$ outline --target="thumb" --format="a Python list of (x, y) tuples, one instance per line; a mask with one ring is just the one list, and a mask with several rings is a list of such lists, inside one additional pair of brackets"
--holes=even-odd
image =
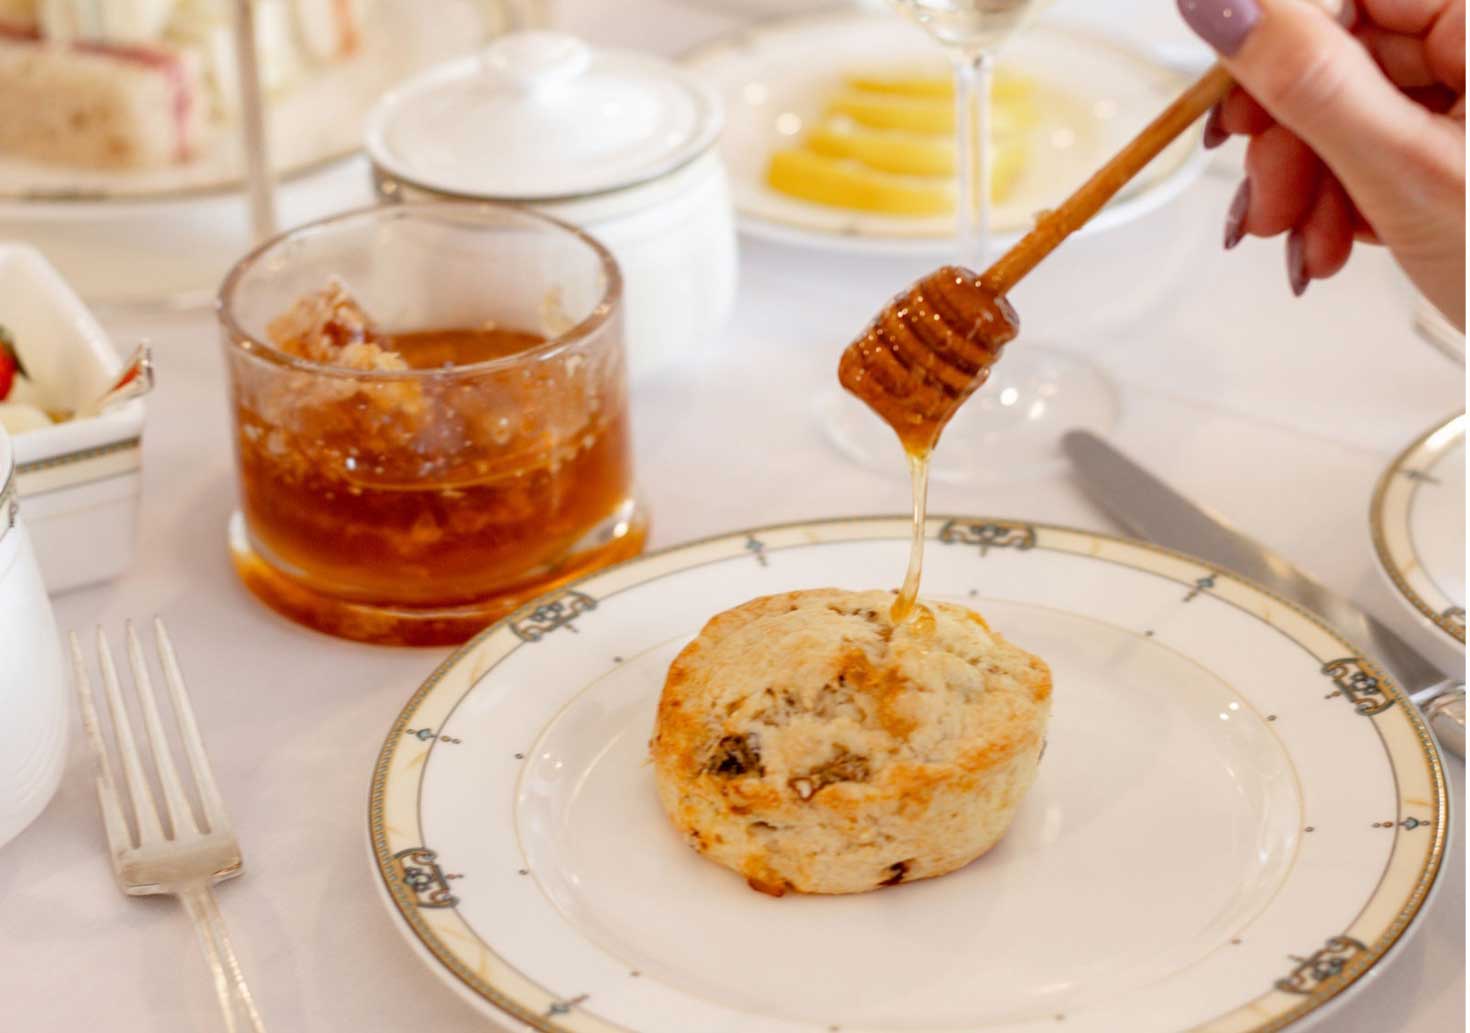
[(1325, 161), (1369, 218), (1399, 206), (1415, 170), (1440, 164), (1423, 152), (1441, 137), (1425, 110), (1405, 97), (1382, 73), (1364, 47), (1330, 14), (1308, 0), (1178, 0), (1179, 9), (1192, 29), (1219, 52), (1235, 79), (1280, 123), (1293, 131)]

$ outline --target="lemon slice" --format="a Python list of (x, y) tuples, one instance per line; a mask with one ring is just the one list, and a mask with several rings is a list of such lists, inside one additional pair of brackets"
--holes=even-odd
[[(952, 76), (897, 73), (888, 74), (855, 73), (844, 77), (843, 86), (858, 92), (932, 100), (953, 101), (954, 83)], [(1030, 107), (1034, 104), (1035, 81), (1028, 76), (1000, 69), (992, 80), (992, 101), (996, 106), (1023, 105)]]
[[(955, 210), (956, 184), (951, 176), (908, 175), (879, 170), (862, 161), (838, 154), (824, 154), (805, 147), (778, 151), (772, 156), (767, 173), (767, 183), (773, 190), (792, 197), (829, 206), (888, 215), (909, 216), (951, 215)], [(1024, 147), (1013, 143), (996, 146), (992, 161), (992, 198), (1002, 200), (1013, 188), (1025, 165)]]
[(877, 74), (866, 72), (858, 72), (843, 77), (842, 83), (848, 89), (861, 92), (940, 100), (950, 100), (953, 96), (954, 85), (952, 76), (943, 75), (906, 74), (901, 72), (890, 74)]
[(1005, 200), (1010, 195), (1026, 166), (1028, 148), (1023, 140), (1011, 139), (995, 139), (993, 143), (991, 159), (991, 193), (992, 201), (998, 203)]
[(830, 206), (884, 214), (915, 216), (941, 215), (955, 211), (954, 183), (946, 178), (895, 175), (876, 171), (856, 161), (797, 148), (778, 151), (772, 155), (767, 174), (767, 182), (776, 191), (800, 199)]
[(955, 172), (955, 149), (953, 141), (946, 136), (915, 133), (904, 130), (872, 129), (859, 125), (848, 118), (833, 118), (814, 128), (803, 143), (807, 149), (829, 157), (854, 159), (878, 171), (906, 175), (933, 176), (953, 176)]
[(835, 96), (828, 106), (828, 115), (844, 116), (861, 125), (876, 129), (898, 130), (937, 135), (950, 134), (954, 128), (954, 116), (953, 105), (949, 100), (876, 94), (859, 91), (845, 91)]
[[(862, 125), (876, 129), (905, 130), (917, 133), (940, 135), (952, 133), (955, 125), (953, 101), (947, 97), (939, 99), (878, 93), (856, 90), (845, 90), (831, 100), (826, 111), (829, 116), (845, 116)], [(1020, 133), (1034, 127), (1038, 121), (1037, 111), (1029, 99), (1025, 102), (1018, 101), (996, 102), (992, 108), (992, 133), (999, 136)]]

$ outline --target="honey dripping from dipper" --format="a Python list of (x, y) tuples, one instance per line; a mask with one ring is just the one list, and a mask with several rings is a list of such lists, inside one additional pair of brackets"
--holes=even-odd
[(1184, 92), (1062, 203), (1039, 216), (1036, 225), (981, 275), (950, 265), (930, 274), (891, 301), (858, 339), (844, 351), (839, 364), (839, 381), (895, 430), (908, 456), (914, 491), (914, 534), (907, 576), (891, 612), (895, 624), (907, 620), (914, 610), (922, 568), (924, 523), (929, 457), (947, 423), (962, 404), (985, 382), (1004, 345), (1018, 336), (1019, 318), (1005, 296), (1025, 275), (1092, 217), (1158, 154), (1227, 94), (1233, 85), (1228, 70), (1216, 64)]
[(906, 578), (891, 611), (894, 623), (903, 623), (914, 611), (922, 570), (929, 459), (942, 431), (957, 410), (986, 381), (1003, 348), (1019, 331), (1019, 318), (1004, 296), (984, 285), (980, 276), (961, 267), (947, 266), (933, 272), (893, 299), (841, 357), (838, 374), (841, 385), (864, 402), (895, 431), (906, 453), (913, 487), (913, 536)]

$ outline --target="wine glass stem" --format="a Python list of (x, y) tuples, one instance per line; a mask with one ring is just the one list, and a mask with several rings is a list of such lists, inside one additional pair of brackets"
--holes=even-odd
[(964, 262), (973, 262), (977, 269), (984, 270), (990, 247), (990, 214), (992, 191), (991, 134), (991, 89), (994, 63), (991, 55), (984, 51), (960, 51), (954, 53), (956, 148), (958, 182), (957, 203), (957, 242)]

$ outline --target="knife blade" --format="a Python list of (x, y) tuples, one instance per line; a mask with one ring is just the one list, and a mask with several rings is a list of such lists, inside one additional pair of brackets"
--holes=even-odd
[(1402, 637), (1343, 596), (1314, 579), (1265, 546), (1229, 526), (1227, 522), (1182, 495), (1095, 434), (1074, 430), (1063, 435), (1062, 446), (1088, 495), (1132, 535), (1192, 554), (1262, 585), (1312, 611), (1370, 656), (1385, 664), (1406, 694), (1421, 708), (1445, 748), (1464, 757), (1464, 681), (1427, 660)]

